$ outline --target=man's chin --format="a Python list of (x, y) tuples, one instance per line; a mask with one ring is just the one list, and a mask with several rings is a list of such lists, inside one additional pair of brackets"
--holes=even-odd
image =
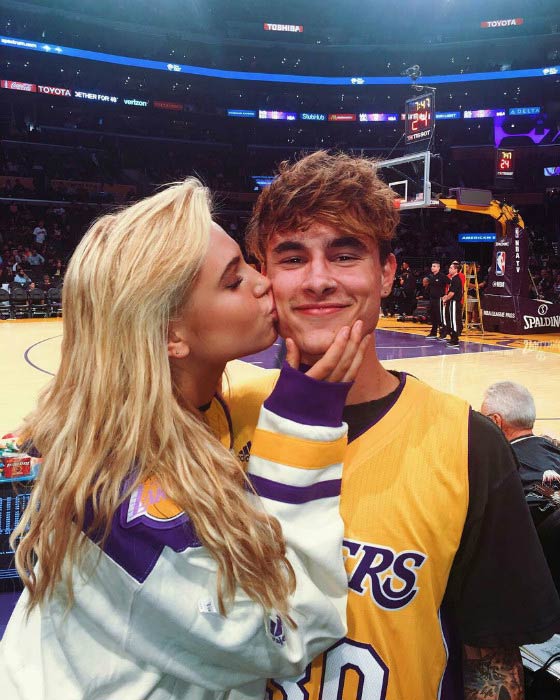
[(310, 339), (309, 337), (302, 339), (294, 338), (294, 341), (298, 347), (300, 352), (300, 360), (302, 364), (312, 366), (325, 354), (332, 344), (335, 335), (334, 333), (330, 333), (321, 338), (314, 338)]

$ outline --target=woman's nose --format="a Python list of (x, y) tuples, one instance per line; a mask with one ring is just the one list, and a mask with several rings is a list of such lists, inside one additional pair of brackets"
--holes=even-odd
[(256, 273), (258, 276), (255, 282), (254, 287), (254, 293), (256, 297), (260, 297), (265, 295), (270, 292), (271, 288), (271, 283), (269, 279), (260, 273)]

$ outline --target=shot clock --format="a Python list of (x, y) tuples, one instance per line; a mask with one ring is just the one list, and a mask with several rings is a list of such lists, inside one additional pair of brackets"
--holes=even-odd
[(434, 93), (427, 93), (405, 101), (405, 141), (408, 146), (422, 141), (431, 139), (433, 133), (435, 122), (435, 114)]
[(512, 149), (508, 149), (498, 148), (496, 151), (496, 161), (495, 178), (501, 180), (512, 180), (514, 176), (515, 154)]

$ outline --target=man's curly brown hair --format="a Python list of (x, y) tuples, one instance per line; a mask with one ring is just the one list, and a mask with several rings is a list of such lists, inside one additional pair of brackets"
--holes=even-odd
[(378, 177), (376, 161), (361, 157), (355, 157), (342, 153), (330, 154), (325, 151), (317, 151), (295, 162), (285, 161), (280, 164), (278, 176), (259, 196), (247, 229), (246, 242), (248, 252), (264, 263), (268, 240), (275, 233), (305, 231), (315, 222), (330, 226), (345, 234), (370, 236), (375, 239), (379, 248), (380, 259), (383, 264), (391, 250), (391, 243), (400, 216), (394, 204), (396, 193)]

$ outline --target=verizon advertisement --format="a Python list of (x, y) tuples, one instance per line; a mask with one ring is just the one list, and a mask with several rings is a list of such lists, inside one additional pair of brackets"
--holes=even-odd
[(37, 85), (33, 84), (8, 80), (1, 80), (0, 83), (1, 88), (34, 93), (37, 92)]
[(511, 19), (504, 19), (494, 20), (482, 21), (480, 26), (483, 28), (491, 28), (502, 27), (517, 26), (522, 25), (524, 22), (523, 18), (515, 18)]
[(518, 333), (529, 334), (552, 332), (560, 327), (560, 304), (547, 301), (529, 298), (528, 245), (527, 235), (524, 229), (508, 221), (505, 238), (498, 234), (494, 247), (492, 266), (489, 272), (488, 281), (485, 293), (481, 300), (483, 319), (485, 329), (514, 334)]
[(264, 23), (263, 27), (265, 31), (287, 32), (298, 33), (303, 33), (304, 29), (303, 25), (280, 24), (274, 23)]

